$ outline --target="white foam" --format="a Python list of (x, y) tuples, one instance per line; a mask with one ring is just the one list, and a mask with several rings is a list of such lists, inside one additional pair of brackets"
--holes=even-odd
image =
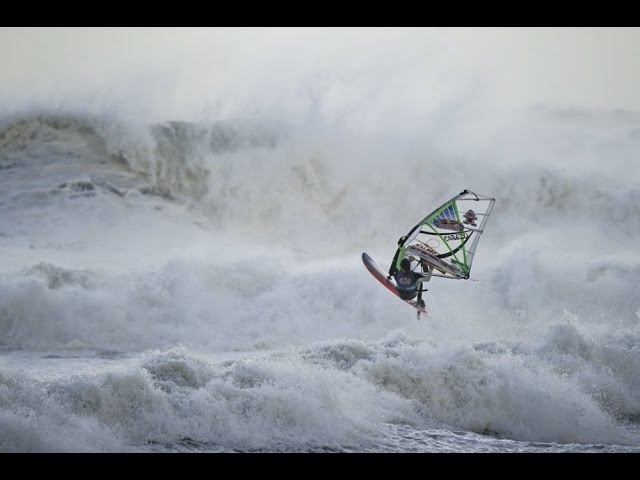
[[(475, 87), (431, 80), (439, 95), (422, 92), (418, 104), (412, 94), (421, 78), (402, 65), (411, 51), (390, 71), (377, 64), (346, 68), (345, 75), (297, 76), (289, 96), (267, 95), (253, 111), (241, 92), (255, 90), (250, 78), (229, 97), (205, 115), (160, 118), (157, 124), (114, 106), (44, 106), (3, 117), (0, 138), (0, 316), (0, 341), (11, 374), (26, 382), (27, 414), (5, 380), (2, 449), (11, 451), (116, 450), (194, 440), (210, 448), (255, 449), (369, 445), (387, 422), (461, 429), (523, 441), (639, 444), (623, 432), (623, 424), (637, 422), (637, 362), (640, 260), (632, 240), (638, 235), (638, 118), (635, 113), (543, 110), (498, 113), (474, 97)], [(437, 204), (465, 188), (496, 197), (496, 205), (476, 253), (470, 282), (434, 279), (425, 298), (430, 315), (418, 323), (408, 307), (385, 291), (360, 264), (360, 252), (367, 251), (385, 268), (392, 257), (397, 239)], [(145, 352), (182, 345), (181, 353), (164, 353), (133, 366), (117, 359), (107, 370), (72, 379), (72, 361), (43, 386), (34, 383), (49, 367), (35, 360), (28, 373), (16, 373), (15, 355), (89, 355), (104, 351), (137, 359)], [(194, 359), (194, 350), (235, 359), (228, 365)], [(56, 425), (69, 418), (69, 436), (80, 439), (66, 442), (55, 436)], [(253, 360), (256, 353), (275, 353), (270, 360)], [(40, 400), (53, 402), (50, 411), (35, 405)], [(88, 421), (79, 413), (90, 407)]]

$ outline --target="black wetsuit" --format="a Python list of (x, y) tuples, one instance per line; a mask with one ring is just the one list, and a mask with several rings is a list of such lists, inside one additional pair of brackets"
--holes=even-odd
[(409, 300), (413, 299), (416, 295), (418, 291), (416, 283), (418, 280), (422, 278), (422, 275), (412, 272), (397, 271), (394, 276), (396, 282), (398, 294), (401, 298), (405, 300)]

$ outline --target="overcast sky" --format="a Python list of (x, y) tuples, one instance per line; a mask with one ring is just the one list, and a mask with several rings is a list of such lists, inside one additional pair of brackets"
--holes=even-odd
[(427, 96), (436, 97), (446, 89), (472, 90), (504, 108), (538, 105), (569, 107), (640, 109), (640, 28), (97, 28), (86, 28), (0, 28), (0, 101), (15, 108), (22, 103), (51, 101), (57, 105), (79, 98), (108, 102), (115, 99), (124, 103), (147, 98), (147, 103), (157, 105), (160, 101), (184, 108), (213, 103), (215, 97), (238, 101), (251, 97), (256, 105), (270, 97), (271, 104), (283, 103), (282, 96), (304, 83), (322, 91), (322, 81), (350, 83), (349, 92), (332, 90), (331, 101), (335, 103), (396, 85), (396, 94), (410, 92), (415, 102), (428, 101)]

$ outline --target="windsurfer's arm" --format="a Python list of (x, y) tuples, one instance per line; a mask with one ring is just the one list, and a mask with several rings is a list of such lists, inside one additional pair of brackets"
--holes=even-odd
[(421, 260), (420, 263), (422, 267), (423, 272), (422, 274), (423, 282), (427, 282), (431, 280), (433, 270), (427, 263)]

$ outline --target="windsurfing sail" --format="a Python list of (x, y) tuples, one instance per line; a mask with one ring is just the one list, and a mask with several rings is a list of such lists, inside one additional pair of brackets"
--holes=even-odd
[(389, 270), (389, 275), (394, 275), (399, 268), (403, 258), (410, 256), (421, 259), (432, 267), (432, 275), (455, 279), (468, 279), (477, 245), (496, 199), (465, 190), (441, 205), (423, 219), (398, 241), (398, 247)]

